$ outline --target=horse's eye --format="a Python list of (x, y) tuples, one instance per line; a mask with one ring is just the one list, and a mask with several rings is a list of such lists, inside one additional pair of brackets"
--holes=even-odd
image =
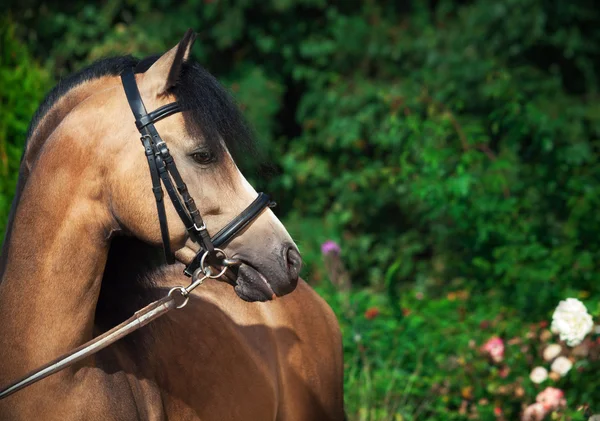
[(201, 151), (194, 152), (191, 156), (197, 163), (206, 165), (214, 161), (214, 156), (210, 150), (203, 150)]

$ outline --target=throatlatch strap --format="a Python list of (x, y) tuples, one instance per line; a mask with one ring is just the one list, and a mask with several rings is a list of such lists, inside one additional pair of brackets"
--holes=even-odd
[[(168, 264), (172, 264), (176, 261), (170, 245), (170, 240), (163, 192), (161, 185), (160, 177), (155, 158), (155, 153), (152, 135), (147, 127), (143, 127), (139, 129), (142, 135), (141, 140), (144, 147), (148, 163), (152, 181), (152, 190), (155, 198), (165, 259)], [(122, 73), (121, 77), (123, 86), (131, 109), (136, 120), (136, 122), (147, 114), (138, 89), (133, 71), (129, 69)]]
[(152, 180), (152, 190), (156, 199), (157, 210), (161, 233), (161, 237), (166, 261), (168, 264), (172, 264), (176, 261), (170, 245), (170, 241), (167, 217), (164, 202), (164, 197), (157, 167), (152, 146), (151, 146), (149, 138), (144, 136), (142, 138), (142, 142), (144, 146)]

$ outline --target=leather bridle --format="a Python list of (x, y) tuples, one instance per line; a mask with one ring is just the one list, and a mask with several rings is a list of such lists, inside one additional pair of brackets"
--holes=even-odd
[[(165, 258), (168, 264), (173, 264), (175, 259), (170, 243), (169, 233), (163, 192), (161, 182), (164, 186), (173, 205), (184, 225), (191, 239), (200, 245), (200, 249), (190, 264), (185, 268), (184, 273), (190, 277), (200, 266), (200, 262), (205, 253), (213, 254), (241, 232), (248, 225), (267, 207), (272, 207), (276, 204), (270, 201), (268, 194), (259, 193), (257, 198), (243, 211), (234, 219), (211, 238), (202, 217), (181, 176), (165, 142), (160, 136), (154, 124), (158, 121), (179, 112), (183, 111), (177, 102), (170, 103), (148, 113), (142, 100), (135, 78), (134, 70), (130, 68), (125, 70), (121, 75), (122, 83), (131, 109), (136, 120), (135, 123), (141, 135), (141, 141), (144, 146), (152, 181), (152, 190), (155, 198)], [(226, 265), (231, 264), (232, 260), (226, 260), (221, 256), (221, 262), (225, 261)]]
[[(161, 182), (165, 187), (169, 196), (191, 239), (200, 245), (200, 249), (190, 264), (185, 268), (184, 273), (192, 278), (188, 287), (178, 286), (173, 288), (162, 298), (149, 304), (135, 313), (132, 317), (101, 335), (49, 362), (0, 390), (0, 399), (5, 398), (22, 389), (72, 365), (94, 354), (172, 310), (182, 308), (187, 304), (191, 291), (200, 285), (208, 278), (216, 279), (222, 276), (230, 266), (234, 266), (242, 262), (229, 259), (219, 247), (224, 246), (254, 220), (265, 208), (275, 205), (265, 193), (259, 193), (256, 199), (234, 219), (211, 238), (198, 209), (186, 186), (164, 141), (157, 132), (154, 123), (173, 114), (183, 111), (177, 102), (163, 106), (152, 112), (147, 113), (137, 86), (133, 69), (128, 69), (121, 74), (124, 89), (139, 130), (150, 170), (152, 182), (152, 190), (156, 200), (158, 216), (166, 261), (170, 264), (176, 262), (171, 248), (164, 200)], [(220, 267), (220, 272), (214, 269), (213, 263)]]

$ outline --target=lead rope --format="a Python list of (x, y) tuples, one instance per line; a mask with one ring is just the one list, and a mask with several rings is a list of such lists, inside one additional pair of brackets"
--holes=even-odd
[[(194, 272), (191, 283), (187, 287), (179, 286), (173, 288), (162, 298), (151, 303), (139, 310), (131, 317), (108, 331), (73, 350), (51, 361), (31, 372), (4, 388), (0, 390), (0, 399), (3, 399), (24, 388), (66, 368), (96, 353), (153, 321), (166, 314), (173, 309), (180, 309), (186, 306), (189, 300), (190, 293), (207, 279), (215, 279), (223, 276), (229, 266), (225, 265), (218, 274), (212, 275), (210, 266), (205, 266), (205, 259), (208, 253), (204, 252), (200, 267)], [(184, 300), (178, 304), (174, 295), (177, 291)], [(225, 255), (224, 262), (229, 261), (223, 251), (219, 249), (214, 250)]]

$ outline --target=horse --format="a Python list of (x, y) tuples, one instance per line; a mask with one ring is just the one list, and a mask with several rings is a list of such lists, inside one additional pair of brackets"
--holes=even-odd
[[(135, 140), (138, 135), (121, 77), (131, 71), (144, 105), (154, 110), (176, 101), (182, 110), (153, 123), (167, 145), (190, 196), (199, 199), (197, 209), (204, 229), (213, 237), (260, 197), (236, 166), (236, 158), (254, 145), (250, 132), (232, 98), (213, 76), (189, 57), (195, 36), (189, 30), (178, 44), (164, 54), (140, 60), (127, 56), (101, 60), (65, 79), (50, 92), (34, 116), (29, 130), (0, 261), (0, 387), (102, 333), (152, 300), (185, 283), (184, 268), (199, 260), (198, 241), (194, 241), (174, 202), (163, 201), (164, 215), (157, 224), (157, 190), (153, 188), (143, 147)], [(131, 335), (65, 369), (0, 400), (0, 420), (279, 420), (344, 420), (342, 339), (336, 317), (326, 303), (299, 277), (301, 258), (295, 243), (271, 210), (265, 206), (224, 245), (222, 252), (237, 263), (190, 292), (186, 307), (169, 313)], [(161, 254), (161, 243), (165, 251), (174, 250), (175, 262), (170, 266), (169, 253)]]

